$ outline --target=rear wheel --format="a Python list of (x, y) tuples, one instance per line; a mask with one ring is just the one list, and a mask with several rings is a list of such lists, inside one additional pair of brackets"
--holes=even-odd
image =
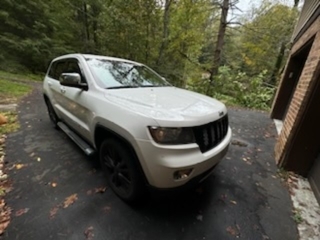
[(144, 182), (136, 165), (135, 166), (134, 157), (130, 150), (122, 143), (120, 141), (110, 138), (105, 140), (104, 140), (100, 147), (100, 160), (102, 169), (105, 171), (107, 178), (108, 184), (117, 195), (122, 199), (128, 202), (134, 202), (141, 198), (145, 188)]
[(55, 112), (51, 103), (47, 98), (45, 101), (47, 106), (49, 117), (55, 128), (58, 129), (58, 124), (57, 126), (58, 121), (58, 117)]

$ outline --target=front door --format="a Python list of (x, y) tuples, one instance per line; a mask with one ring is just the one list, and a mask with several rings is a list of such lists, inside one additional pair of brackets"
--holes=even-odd
[[(89, 123), (93, 116), (93, 113), (89, 110), (88, 106), (89, 102), (88, 97), (88, 91), (73, 87), (69, 87), (60, 85), (61, 90), (60, 101), (61, 110), (63, 115), (64, 121), (85, 139), (90, 141), (90, 134)], [(81, 81), (84, 83), (87, 83), (86, 79), (80, 67), (79, 62), (75, 59), (68, 59), (64, 73), (79, 73), (81, 77)]]

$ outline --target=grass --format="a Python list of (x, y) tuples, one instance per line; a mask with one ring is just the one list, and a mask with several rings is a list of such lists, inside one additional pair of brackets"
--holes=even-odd
[(5, 116), (7, 118), (8, 122), (6, 124), (0, 125), (0, 136), (4, 134), (6, 134), (17, 131), (18, 130), (20, 126), (17, 120), (17, 114), (13, 112), (0, 112), (0, 115)]
[(283, 181), (283, 182), (287, 183), (288, 180), (290, 176), (290, 172), (285, 170), (286, 169), (280, 168), (279, 168), (277, 172), (280, 177)]
[(41, 81), (43, 80), (43, 76), (42, 75), (38, 75), (29, 73), (13, 73), (2, 71), (0, 69), (0, 77), (3, 79), (7, 79), (22, 80), (26, 80)]
[(21, 83), (8, 80), (5, 80), (0, 78), (0, 104), (11, 103), (15, 102), (20, 98), (24, 96), (31, 91), (32, 87), (28, 85)]
[(295, 209), (293, 213), (295, 214), (292, 216), (292, 217), (294, 221), (298, 224), (302, 223), (303, 222), (303, 218), (301, 214), (301, 210), (297, 209)]

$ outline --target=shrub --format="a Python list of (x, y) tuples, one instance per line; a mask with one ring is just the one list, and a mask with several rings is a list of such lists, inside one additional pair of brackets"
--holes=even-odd
[(270, 108), (271, 102), (274, 92), (274, 88), (266, 85), (264, 81), (266, 77), (267, 72), (265, 71), (255, 76), (247, 76), (247, 74), (242, 72), (238, 72), (234, 73), (229, 67), (224, 66), (219, 68), (219, 74), (215, 76), (213, 82), (210, 84), (208, 79), (204, 79), (196, 81), (192, 81), (189, 85), (190, 89), (198, 92), (207, 94), (215, 98), (219, 99), (229, 105), (236, 105), (251, 108), (267, 110)]

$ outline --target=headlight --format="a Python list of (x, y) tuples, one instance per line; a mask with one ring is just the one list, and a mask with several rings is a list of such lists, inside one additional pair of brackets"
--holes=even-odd
[(153, 127), (149, 127), (149, 130), (153, 138), (157, 143), (166, 144), (184, 144), (193, 143), (195, 142), (194, 135), (192, 129), (193, 128), (171, 128)]

